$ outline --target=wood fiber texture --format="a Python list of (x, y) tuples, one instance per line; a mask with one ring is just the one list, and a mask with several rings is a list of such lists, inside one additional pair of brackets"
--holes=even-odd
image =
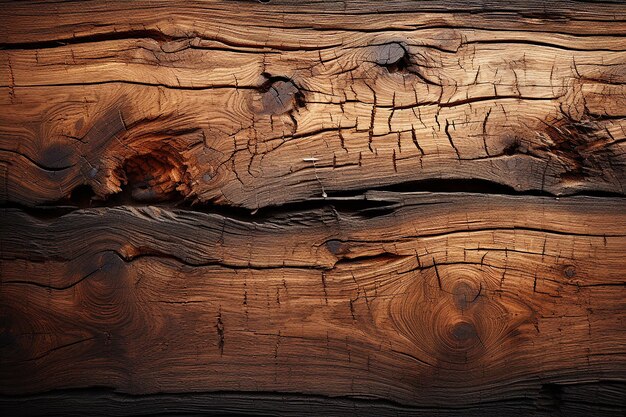
[(0, 409), (12, 415), (121, 415), (170, 414), (567, 416), (622, 415), (626, 411), (626, 86), (626, 4), (622, 2), (536, 1), (285, 1), (64, 1), (52, 2), (8, 2), (0, 5), (0, 168)]

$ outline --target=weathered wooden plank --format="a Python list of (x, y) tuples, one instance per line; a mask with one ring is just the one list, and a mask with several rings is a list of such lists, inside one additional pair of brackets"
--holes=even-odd
[(391, 415), (396, 416), (457, 416), (461, 412), (466, 415), (495, 416), (534, 416), (553, 415), (560, 412), (564, 415), (616, 416), (623, 410), (626, 393), (626, 383), (605, 382), (599, 383), (572, 384), (568, 385), (546, 384), (542, 389), (538, 399), (530, 398), (518, 398), (511, 400), (477, 405), (461, 409), (452, 406), (433, 408), (420, 408), (404, 406), (387, 401), (348, 398), (262, 393), (188, 393), (184, 395), (162, 394), (143, 396), (130, 396), (101, 389), (69, 390), (17, 398), (0, 397), (0, 407), (5, 406), (5, 410), (24, 416), (39, 416), (45, 408), (47, 416), (85, 415), (100, 416), (133, 416), (151, 414), (162, 414), (165, 409), (179, 415), (202, 415), (211, 414), (228, 415), (323, 416), (344, 416), (348, 415), (369, 416)]
[(0, 415), (202, 415), (573, 415), (622, 415), (626, 409), (626, 198), (626, 7), (624, 2), (535, 1), (449, 0), (235, 1), (0, 2), (0, 365)]
[[(137, 34), (145, 31), (175, 36), (187, 36), (191, 33), (228, 37), (243, 36), (252, 28), (265, 28), (265, 36), (279, 44), (285, 41), (275, 29), (302, 29), (313, 28), (329, 30), (344, 26), (353, 30), (367, 32), (388, 29), (408, 29), (431, 26), (452, 27), (477, 27), (494, 26), (507, 29), (545, 30), (548, 25), (552, 32), (623, 35), (626, 31), (623, 24), (626, 19), (622, 1), (552, 1), (549, 6), (541, 0), (513, 0), (505, 3), (495, 0), (444, 0), (424, 1), (394, 0), (376, 3), (369, 0), (331, 0), (317, 1), (271, 0), (267, 2), (207, 0), (181, 2), (149, 1), (116, 2), (88, 0), (82, 2), (79, 11), (72, 2), (58, 1), (50, 9), (32, 1), (6, 2), (1, 22), (12, 23), (17, 16), (21, 25), (5, 25), (6, 29), (0, 35), (3, 42), (15, 44), (38, 42), (70, 41), (88, 36), (102, 36), (112, 32)], [(237, 25), (223, 24), (236, 16)]]
[[(1, 55), (3, 74), (0, 135), (5, 180), (0, 190), (3, 201), (31, 205), (54, 202), (67, 197), (81, 184), (89, 185), (99, 199), (117, 193), (127, 182), (139, 201), (176, 198), (254, 208), (300, 201), (323, 195), (444, 178), (475, 178), (507, 186), (514, 190), (563, 194), (606, 192), (624, 194), (626, 133), (626, 51), (623, 35), (611, 26), (611, 36), (606, 35), (608, 20), (585, 25), (590, 34), (572, 22), (567, 31), (555, 34), (553, 25), (533, 26), (534, 16), (512, 23), (506, 15), (464, 26), (470, 18), (463, 14), (444, 24), (436, 14), (412, 13), (410, 2), (399, 2), (397, 7), (407, 7), (406, 18), (431, 22), (396, 28), (396, 14), (380, 14), (369, 30), (355, 30), (353, 15), (332, 12), (332, 28), (307, 27), (289, 7), (279, 21), (260, 4), (253, 4), (236, 18), (257, 22), (237, 29), (224, 17), (233, 10), (223, 5), (219, 14), (207, 3), (189, 5), (176, 25), (159, 21), (164, 18), (150, 11), (155, 21), (139, 31), (91, 24), (91, 32), (56, 43), (42, 31), (29, 43), (16, 43), (8, 32)], [(609, 9), (617, 20), (624, 7), (604, 5), (584, 16), (591, 19)], [(109, 10), (96, 18), (113, 19), (120, 11)], [(187, 17), (193, 13), (206, 19), (191, 25)], [(324, 15), (325, 5), (306, 13), (319, 17)], [(74, 13), (59, 17), (76, 24)], [(143, 181), (157, 170), (157, 179)], [(19, 34), (25, 40), (36, 35)]]
[(376, 398), (423, 409), (446, 407), (454, 399), (455, 408), (528, 398), (533, 405), (554, 384), (623, 380), (626, 371), (623, 258), (626, 239), (626, 203), (621, 199), (579, 197), (559, 199), (534, 197), (372, 193), (369, 201), (395, 201), (397, 206), (372, 218), (371, 211), (344, 212), (328, 208), (239, 221), (216, 214), (156, 208), (102, 208), (76, 211), (59, 218), (38, 220), (17, 209), (5, 209), (2, 231), (2, 281), (0, 286), (4, 324), (0, 377), (3, 394), (24, 394), (52, 389), (108, 386), (126, 394), (208, 391), (268, 391)]

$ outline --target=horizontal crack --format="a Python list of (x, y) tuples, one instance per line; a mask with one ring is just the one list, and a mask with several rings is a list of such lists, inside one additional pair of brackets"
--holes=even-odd
[[(138, 395), (121, 392), (115, 387), (97, 386), (75, 389), (60, 389), (39, 393), (10, 396), (0, 395), (0, 404), (8, 410), (21, 411), (25, 409), (32, 411), (54, 410), (59, 415), (85, 415), (97, 410), (96, 415), (143, 415), (147, 412), (156, 412), (165, 407), (169, 413), (184, 415), (196, 415), (217, 410), (246, 410), (252, 415), (263, 414), (268, 411), (273, 415), (291, 415), (290, 411), (301, 410), (295, 414), (306, 415), (317, 415), (321, 412), (340, 412), (351, 415), (358, 410), (358, 415), (411, 415), (431, 411), (435, 414), (444, 410), (473, 412), (480, 416), (480, 409), (510, 411), (511, 407), (525, 406), (533, 408), (541, 393), (537, 382), (532, 382), (527, 393), (497, 398), (477, 398), (465, 404), (434, 404), (430, 406), (413, 406), (371, 395), (345, 395), (331, 396), (293, 391), (230, 391), (164, 392)], [(563, 388), (572, 387), (586, 388), (590, 392), (601, 390), (623, 392), (626, 387), (624, 381), (600, 380), (592, 380), (585, 383), (553, 384)], [(566, 400), (571, 404), (584, 403), (584, 399), (569, 395)], [(596, 395), (598, 401), (593, 407), (601, 407), (606, 400), (601, 402), (602, 396)], [(245, 404), (254, 405), (254, 410), (245, 408)], [(611, 407), (615, 404), (606, 402), (605, 407)]]
[(177, 37), (169, 36), (157, 30), (133, 30), (129, 31), (109, 32), (95, 34), (69, 37), (50, 40), (27, 42), (0, 43), (0, 49), (9, 50), (27, 50), (48, 49), (68, 45), (97, 42), (131, 39), (152, 39), (158, 42), (164, 42), (184, 39), (187, 37)]
[[(430, 179), (404, 182), (395, 184), (369, 188), (340, 191), (327, 191), (327, 197), (316, 197), (280, 205), (265, 206), (254, 210), (238, 206), (221, 205), (210, 202), (191, 201), (181, 196), (178, 200), (163, 202), (149, 205), (174, 210), (220, 214), (225, 217), (247, 221), (259, 221), (295, 213), (301, 213), (330, 207), (333, 211), (369, 218), (387, 214), (401, 206), (403, 197), (416, 193), (429, 193), (445, 195), (498, 195), (548, 197), (558, 197), (549, 192), (538, 190), (518, 191), (511, 187), (491, 181), (479, 179)], [(91, 198), (90, 193), (81, 191), (72, 194), (70, 198), (56, 201), (49, 204), (30, 206), (13, 202), (0, 203), (0, 209), (17, 208), (37, 218), (44, 219), (54, 219), (80, 209), (107, 207), (111, 208), (123, 206), (142, 207), (147, 205), (123, 193), (113, 194), (102, 200)], [(589, 191), (559, 197), (563, 199), (573, 197), (598, 197), (622, 199), (626, 202), (626, 197), (618, 193)], [(378, 193), (373, 197), (372, 192), (390, 192), (388, 196)], [(435, 202), (431, 202), (427, 204), (442, 204)]]

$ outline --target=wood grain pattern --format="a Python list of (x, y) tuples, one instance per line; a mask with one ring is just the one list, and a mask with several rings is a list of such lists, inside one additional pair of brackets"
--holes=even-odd
[(0, 399), (2, 415), (138, 415), (153, 414), (575, 416), (622, 416), (626, 409), (626, 13), (625, 2), (534, 1), (448, 0), (236, 1), (47, 1), (0, 2)]
[(52, 221), (36, 219), (17, 210), (7, 210), (3, 239), (3, 312), (5, 326), (1, 380), (6, 393), (20, 394), (58, 388), (111, 385), (124, 392), (135, 394), (180, 391), (272, 391), (382, 398), (417, 407), (444, 406), (453, 397), (457, 406), (515, 398), (528, 391), (537, 395), (546, 383), (564, 384), (583, 375), (585, 381), (621, 380), (626, 370), (623, 351), (625, 293), (623, 269), (625, 202), (620, 199), (569, 198), (557, 202), (550, 198), (426, 195), (402, 196), (402, 207), (373, 218), (326, 209), (250, 223), (217, 215), (151, 208), (94, 209), (74, 212)]
[[(502, 184), (516, 190), (568, 194), (590, 191), (624, 194), (626, 49), (622, 36), (607, 37), (605, 31), (614, 24), (594, 22), (594, 32), (553, 33), (555, 27), (547, 24), (543, 33), (524, 18), (512, 25), (496, 20), (465, 27), (468, 16), (449, 16), (455, 23), (442, 24), (434, 14), (429, 24), (416, 22), (409, 28), (387, 27), (373, 19), (371, 29), (354, 29), (350, 14), (329, 17), (336, 27), (306, 27), (297, 14), (285, 14), (281, 29), (269, 30), (274, 19), (257, 16), (258, 4), (236, 19), (262, 19), (256, 24), (235, 28), (213, 16), (213, 10), (197, 10), (206, 20), (201, 23), (155, 23), (139, 29), (96, 29), (54, 42), (43, 33), (37, 40), (22, 32), (23, 44), (13, 44), (10, 33), (5, 34), (2, 71), (4, 83), (2, 135), (2, 153), (7, 165), (2, 199), (29, 205), (57, 201), (82, 184), (88, 184), (100, 198), (119, 192), (128, 179), (127, 160), (148, 156), (175, 174), (141, 193), (144, 200), (175, 187), (188, 200), (256, 208), (293, 202), (326, 194), (442, 178), (475, 178)], [(78, 18), (71, 14), (65, 18), (74, 27)], [(275, 193), (276, 187), (289, 187), (290, 193)], [(403, 21), (394, 15), (394, 25)]]

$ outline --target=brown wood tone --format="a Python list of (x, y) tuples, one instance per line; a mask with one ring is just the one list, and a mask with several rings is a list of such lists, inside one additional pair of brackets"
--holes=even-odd
[(599, 190), (624, 195), (626, 130), (626, 9), (622, 6), (598, 6), (592, 22), (563, 24), (576, 9), (553, 13), (558, 23), (508, 12), (501, 17), (460, 13), (411, 13), (410, 2), (391, 2), (410, 11), (369, 14), (370, 2), (352, 12), (334, 11), (332, 5), (320, 4), (304, 14), (300, 6), (241, 2), (205, 2), (176, 9), (180, 17), (172, 17), (171, 5), (159, 12), (156, 1), (129, 14), (105, 4), (106, 12), (95, 12), (99, 4), (86, 3), (79, 14), (69, 13), (75, 6), (69, 3), (43, 9), (44, 15), (27, 19), (26, 15), (43, 11), (28, 4), (10, 5), (4, 21), (2, 64), (2, 154), (7, 166), (1, 198), (27, 205), (52, 202), (69, 195), (78, 185), (88, 184), (100, 199), (118, 192), (125, 182), (138, 187), (137, 178), (157, 170), (157, 177), (135, 193), (140, 199), (161, 199), (175, 189), (190, 200), (254, 208), (287, 203), (331, 193), (439, 178), (474, 178), (496, 182), (520, 191), (544, 191), (559, 195)]
[(215, 214), (151, 207), (86, 208), (55, 219), (38, 219), (18, 209), (6, 209), (2, 234), (3, 253), (2, 314), (4, 327), (0, 379), (5, 394), (21, 394), (61, 388), (109, 386), (128, 394), (210, 391), (269, 391), (378, 398), (424, 409), (450, 406), (469, 407), (528, 396), (536, 403), (548, 390), (550, 402), (559, 401), (560, 390), (578, 382), (622, 381), (626, 370), (624, 265), (626, 202), (622, 199), (575, 197), (557, 200), (551, 197), (370, 193), (370, 201), (395, 201), (395, 206), (345, 213), (329, 208), (273, 215), (256, 221), (238, 220)]
[(0, 3), (0, 317), (0, 411), (4, 415), (260, 414), (265, 415), (520, 415), (623, 415), (626, 411), (626, 97), (626, 3), (558, 0), (548, 6), (538, 1), (443, 0), (241, 1), (63, 1), (43, 3), (28, 1)]

